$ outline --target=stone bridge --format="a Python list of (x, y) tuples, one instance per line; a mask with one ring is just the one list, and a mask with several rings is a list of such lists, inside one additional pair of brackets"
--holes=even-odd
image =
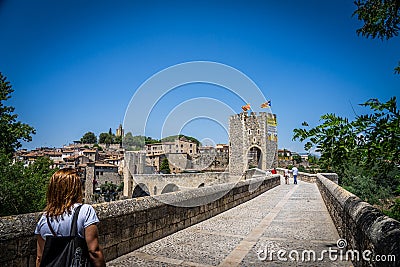
[[(157, 195), (179, 191), (184, 191), (190, 189), (197, 188), (230, 182), (235, 182), (233, 178), (226, 172), (220, 172), (216, 173), (193, 173), (171, 174), (136, 174), (129, 180), (123, 182), (128, 185), (127, 192), (124, 192), (124, 195), (130, 197), (138, 197), (152, 195)], [(234, 179), (237, 181), (240, 177)]]
[[(300, 173), (300, 181), (298, 185), (285, 185), (280, 175), (265, 176), (243, 180), (233, 183), (216, 184), (190, 190), (168, 193), (156, 196), (143, 197), (93, 205), (101, 221), (99, 225), (100, 239), (109, 266), (300, 266), (400, 266), (400, 223), (382, 214), (376, 209), (334, 183), (338, 176), (332, 174), (309, 175)], [(35, 266), (36, 241), (33, 232), (40, 213), (32, 213), (0, 218), (0, 266)]]
[(236, 183), (242, 180), (264, 176), (266, 175), (266, 172), (256, 168), (254, 168), (247, 171), (241, 176), (236, 176), (226, 172), (191, 173), (169, 174), (134, 174), (131, 178), (124, 180), (124, 184), (129, 185), (124, 188), (124, 195), (128, 197), (138, 197), (152, 195), (150, 196), (179, 191), (184, 191), (202, 187), (228, 183)]

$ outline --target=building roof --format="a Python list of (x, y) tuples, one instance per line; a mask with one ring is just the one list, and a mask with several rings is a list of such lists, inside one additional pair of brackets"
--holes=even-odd
[(107, 163), (103, 163), (97, 162), (95, 164), (96, 167), (111, 167), (118, 168), (118, 166), (111, 164)]
[(98, 150), (94, 150), (86, 149), (81, 152), (86, 153), (96, 153), (97, 151)]

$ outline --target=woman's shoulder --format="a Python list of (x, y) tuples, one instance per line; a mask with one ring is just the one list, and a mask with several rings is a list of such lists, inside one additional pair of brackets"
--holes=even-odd
[(81, 205), (80, 214), (84, 214), (88, 216), (91, 216), (96, 215), (96, 212), (92, 205), (88, 204), (78, 204)]
[(42, 222), (46, 221), (46, 212), (42, 212), (39, 218), (38, 223), (39, 224), (44, 223)]
[(80, 211), (80, 213), (95, 212), (94, 208), (89, 204), (76, 203), (74, 209), (75, 209), (79, 206), (81, 206)]
[(84, 226), (85, 228), (90, 225), (94, 223), (98, 223), (99, 221), (95, 210), (91, 205), (87, 204), (82, 204), (81, 209), (79, 215), (84, 221)]
[(92, 205), (88, 204), (84, 204), (80, 203), (77, 205), (81, 205), (83, 210), (84, 207), (86, 209), (93, 208)]

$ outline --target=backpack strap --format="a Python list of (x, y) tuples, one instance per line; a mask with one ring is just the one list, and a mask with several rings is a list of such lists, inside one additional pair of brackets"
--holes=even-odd
[(49, 222), (49, 218), (46, 214), (47, 223), (50, 230), (54, 237), (55, 235), (56, 237), (56, 234), (54, 230), (51, 225), (50, 220)]
[(73, 219), (71, 223), (70, 234), (70, 236), (78, 236), (78, 232), (77, 221), (80, 210), (82, 206), (83, 205), (79, 205), (79, 206), (75, 208)]

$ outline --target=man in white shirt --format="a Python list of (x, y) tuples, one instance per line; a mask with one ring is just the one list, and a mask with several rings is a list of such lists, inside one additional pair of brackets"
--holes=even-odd
[(292, 171), (294, 179), (294, 184), (297, 184), (297, 179), (298, 171), (297, 167), (294, 166), (291, 171)]

